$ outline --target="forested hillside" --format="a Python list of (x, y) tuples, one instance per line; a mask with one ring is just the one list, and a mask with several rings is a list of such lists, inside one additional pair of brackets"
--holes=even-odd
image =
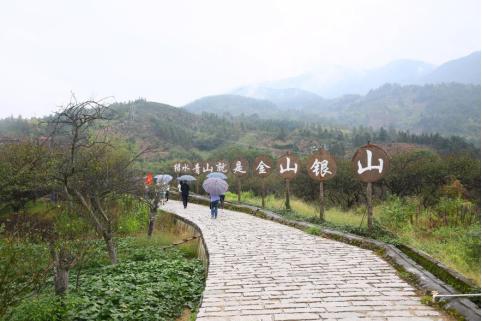
[(187, 111), (197, 113), (207, 112), (222, 115), (226, 114), (237, 115), (245, 114), (246, 115), (250, 115), (258, 113), (262, 114), (265, 113), (271, 115), (276, 114), (279, 110), (275, 104), (267, 100), (257, 99), (236, 95), (218, 95), (216, 96), (209, 96), (198, 99), (184, 107)]
[[(480, 93), (480, 85), (449, 83), (451, 84), (426, 85), (422, 86), (410, 85), (387, 84), (377, 89), (369, 91), (365, 96), (355, 95), (348, 95), (328, 100), (309, 92), (291, 89), (274, 89), (264, 88), (239, 90), (238, 93), (260, 98), (264, 100), (251, 99), (257, 103), (247, 108), (243, 102), (247, 98), (233, 95), (222, 95), (208, 98), (213, 104), (201, 104), (202, 99), (186, 106), (187, 110), (197, 113), (207, 112), (221, 115), (257, 115), (262, 118), (298, 120), (321, 123), (341, 127), (363, 126), (376, 128), (385, 127), (392, 127), (398, 130), (407, 130), (414, 133), (438, 133), (447, 137), (455, 135), (464, 137), (476, 145), (480, 145), (480, 112), (481, 108)], [(273, 108), (265, 104), (269, 100), (279, 108)], [(234, 102), (239, 97), (240, 103)]]
[[(263, 119), (257, 116), (221, 116), (205, 113), (199, 115), (190, 113), (182, 109), (163, 104), (141, 100), (127, 103), (117, 103), (109, 106), (111, 120), (109, 130), (122, 140), (137, 148), (152, 147), (157, 151), (148, 157), (148, 162), (159, 163), (178, 158), (194, 159), (207, 158), (213, 153), (220, 152), (236, 146), (246, 149), (260, 150), (276, 156), (289, 150), (299, 153), (310, 153), (313, 148), (324, 146), (336, 156), (350, 158), (355, 148), (369, 141), (382, 144), (403, 143), (403, 149), (410, 149), (416, 146), (433, 149), (443, 154), (460, 153), (467, 153), (477, 158), (480, 150), (462, 138), (456, 136), (445, 138), (436, 133), (416, 135), (408, 131), (399, 130), (394, 128), (340, 125), (336, 126), (327, 122), (316, 122), (312, 120), (297, 120)], [(42, 132), (36, 124), (43, 122), (39, 119), (6, 118), (0, 121), (0, 137), (5, 140), (26, 137), (46, 136), (49, 132)], [(376, 100), (377, 93), (369, 94)]]
[(446, 136), (459, 135), (478, 143), (480, 142), (480, 112), (481, 108), (480, 93), (480, 85), (445, 84), (437, 85), (414, 86), (386, 85), (376, 90), (370, 91), (366, 96), (355, 98), (350, 102), (334, 102), (331, 108), (333, 117), (344, 124), (354, 124), (374, 127), (389, 126), (418, 133), (432, 133), (436, 132)]

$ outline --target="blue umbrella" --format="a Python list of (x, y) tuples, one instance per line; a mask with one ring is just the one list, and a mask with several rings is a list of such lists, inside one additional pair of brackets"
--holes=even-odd
[(217, 178), (225, 180), (228, 178), (224, 173), (218, 172), (212, 172), (207, 175), (207, 178)]
[(217, 178), (209, 178), (204, 181), (202, 185), (205, 191), (210, 194), (213, 195), (223, 195), (227, 192), (228, 188), (228, 186), (227, 182), (221, 179)]

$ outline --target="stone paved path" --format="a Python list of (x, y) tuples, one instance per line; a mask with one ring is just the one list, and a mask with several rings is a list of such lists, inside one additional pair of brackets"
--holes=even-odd
[(196, 320), (203, 321), (229, 321), (334, 320), (450, 320), (436, 310), (422, 304), (413, 287), (398, 277), (394, 269), (387, 263), (370, 251), (324, 238), (312, 236), (296, 229), (241, 213), (227, 210), (220, 212), (217, 220), (211, 220), (208, 207), (190, 203), (185, 210), (180, 202), (170, 200), (162, 209), (186, 218), (196, 224), (202, 231), (210, 256), (210, 264), (202, 304)]

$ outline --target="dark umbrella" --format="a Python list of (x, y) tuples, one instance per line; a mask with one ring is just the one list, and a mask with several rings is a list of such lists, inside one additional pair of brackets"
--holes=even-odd
[(202, 185), (204, 190), (211, 195), (222, 195), (226, 193), (228, 189), (228, 186), (227, 182), (219, 178), (209, 178), (204, 181)]

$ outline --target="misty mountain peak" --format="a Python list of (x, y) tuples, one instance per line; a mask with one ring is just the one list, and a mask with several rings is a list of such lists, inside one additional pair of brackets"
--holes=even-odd
[[(262, 83), (254, 86), (254, 92), (248, 93), (239, 92), (240, 95), (259, 98), (259, 88), (268, 88), (280, 90), (297, 89), (327, 98), (333, 98), (349, 94), (355, 94), (364, 95), (372, 89), (377, 88), (386, 83), (397, 83), (403, 85), (414, 84), (421, 85), (433, 83), (456, 82), (470, 84), (480, 84), (480, 50), (464, 57), (447, 62), (438, 67), (420, 60), (408, 59), (399, 59), (379, 67), (365, 70), (359, 70), (336, 65), (326, 65), (318, 66), (307, 72), (294, 77)], [(274, 101), (270, 97), (264, 96), (264, 98)]]

